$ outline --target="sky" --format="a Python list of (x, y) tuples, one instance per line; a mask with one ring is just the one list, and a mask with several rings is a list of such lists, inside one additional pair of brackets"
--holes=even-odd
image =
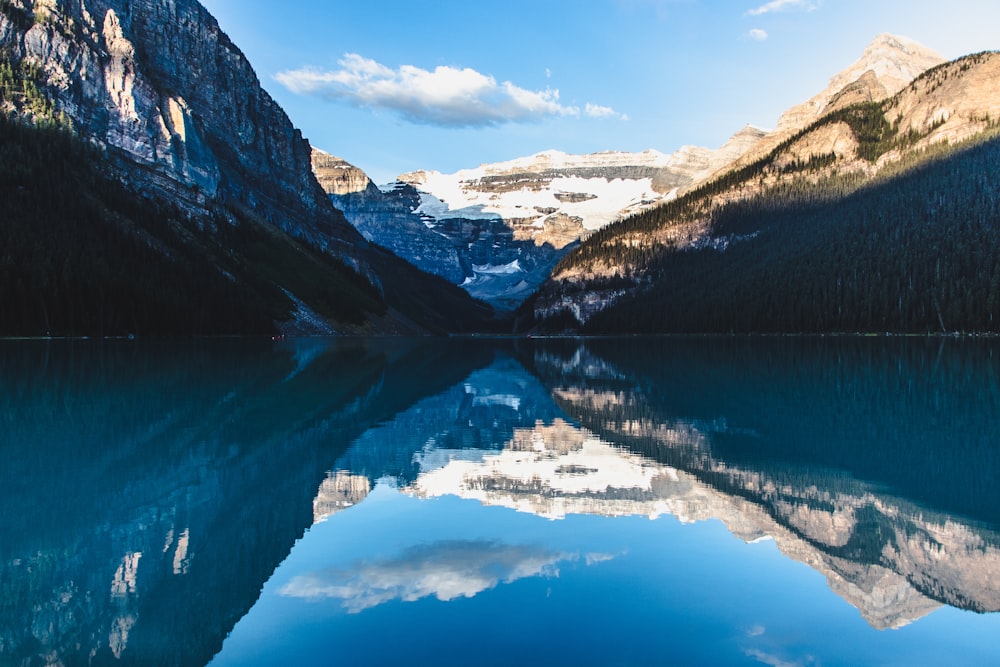
[(886, 32), (912, 38), (949, 59), (980, 51), (1000, 49), (1000, 2), (993, 0), (508, 0), (493, 2), (442, 0), (302, 0), (280, 8), (273, 0), (201, 0), (253, 65), (261, 82), (312, 144), (365, 170), (376, 183), (386, 183), (405, 172), (423, 169), (447, 173), (554, 149), (570, 153), (657, 150), (668, 154), (688, 144), (716, 149), (747, 123), (770, 130), (783, 111), (823, 90), (832, 76), (855, 62), (875, 36)]

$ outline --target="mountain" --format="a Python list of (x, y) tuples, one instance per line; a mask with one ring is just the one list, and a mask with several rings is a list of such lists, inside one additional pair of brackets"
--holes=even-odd
[(760, 131), (748, 127), (717, 151), (689, 146), (669, 155), (651, 150), (639, 153), (609, 152), (575, 156), (551, 150), (528, 157), (445, 174), (433, 171), (419, 171), (401, 175), (395, 183), (376, 188), (351, 165), (320, 151), (314, 152), (313, 168), (337, 209), (368, 239), (386, 247), (426, 271), (437, 274), (500, 309), (509, 310), (517, 306), (546, 279), (557, 262), (582, 239), (615, 220), (674, 197), (679, 190), (690, 187), (735, 158), (762, 136)]
[(462, 284), (465, 274), (456, 245), (452, 240), (430, 229), (414, 211), (419, 205), (419, 193), (402, 183), (385, 192), (376, 187), (363, 171), (341, 159), (314, 148), (312, 160), (314, 172), (333, 203), (361, 233), (365, 238), (389, 249), (422, 269), (440, 276), (454, 284)]
[(312, 173), (310, 147), (279, 106), (262, 88), (249, 62), (197, 0), (99, 0), (89, 3), (11, 0), (0, 3), (0, 105), (3, 109), (4, 171), (0, 244), (25, 250), (0, 259), (0, 333), (24, 335), (86, 335), (178, 333), (368, 333), (445, 331), (451, 326), (479, 328), (490, 310), (441, 280), (423, 274), (365, 241), (331, 204)]
[[(604, 228), (561, 261), (546, 284), (522, 312), (522, 327), (551, 331), (620, 332), (856, 332), (994, 331), (1000, 302), (1000, 239), (997, 185), (991, 175), (1000, 161), (1000, 54), (984, 52), (932, 67), (890, 97), (854, 96), (858, 90), (890, 90), (893, 79), (873, 64), (837, 93), (826, 92), (804, 107), (823, 107), (816, 121), (799, 112), (786, 115), (786, 130), (765, 137), (741, 159), (677, 199)], [(877, 55), (886, 45), (909, 43), (880, 36), (868, 51)], [(931, 57), (914, 48), (920, 66)], [(886, 71), (911, 72), (898, 64)]]
[(722, 172), (745, 166), (765, 156), (790, 137), (827, 114), (857, 103), (882, 101), (900, 91), (923, 72), (945, 62), (939, 54), (908, 38), (882, 33), (871, 42), (857, 61), (832, 77), (826, 89), (806, 101), (787, 110), (779, 119), (776, 128), (760, 137), (759, 141), (750, 144), (742, 154), (722, 168)]

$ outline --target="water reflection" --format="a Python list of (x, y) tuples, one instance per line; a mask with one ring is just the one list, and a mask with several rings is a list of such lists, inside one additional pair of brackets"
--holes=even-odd
[[(206, 664), (264, 664), (277, 657), (302, 664), (327, 664), (330, 654), (388, 662), (367, 652), (391, 626), (414, 664), (509, 663), (500, 637), (483, 633), (493, 619), (505, 619), (506, 639), (543, 662), (572, 657), (579, 664), (773, 661), (882, 662), (904, 655), (962, 663), (1000, 654), (994, 615), (987, 630), (965, 615), (948, 627), (913, 621), (958, 610), (1000, 611), (1000, 488), (997, 483), (1000, 388), (995, 342), (946, 340), (668, 339), (613, 341), (204, 341), (196, 343), (0, 343), (0, 480), (7, 492), (0, 513), (0, 664)], [(920, 634), (861, 633), (840, 600), (848, 602), (873, 629), (920, 627)], [(446, 655), (432, 649), (433, 627), (453, 628), (455, 647)], [(815, 571), (837, 602), (822, 602), (808, 576)], [(616, 634), (648, 638), (623, 647)]]
[[(638, 342), (611, 345), (600, 340), (566, 354), (537, 354), (534, 361), (566, 411), (614, 443), (679, 468), (735, 502), (746, 501), (763, 516), (753, 521), (777, 540), (784, 552), (823, 571), (835, 591), (860, 609), (875, 627), (894, 627), (921, 616), (938, 602), (982, 612), (1000, 610), (1000, 536), (997, 532), (1000, 412), (995, 344), (975, 341), (905, 340), (871, 341), (847, 339), (830, 341), (713, 340), (691, 341), (677, 347)], [(619, 370), (615, 379), (593, 369), (608, 366)]]
[(459, 381), (490, 356), (473, 350), (457, 355), (443, 345), (398, 342), (293, 342), (202, 341), (195, 343), (7, 342), (0, 342), (0, 483), (5, 492), (0, 514), (0, 664), (204, 664), (217, 652), (226, 634), (255, 601), (264, 582), (313, 520), (312, 499), (331, 462), (365, 429), (403, 409), (427, 391), (438, 392)]

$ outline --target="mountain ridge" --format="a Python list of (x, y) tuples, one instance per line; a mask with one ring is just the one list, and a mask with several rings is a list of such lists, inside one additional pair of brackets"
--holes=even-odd
[[(353, 165), (315, 149), (313, 168), (333, 202), (368, 240), (381, 244), (423, 269), (443, 277), (504, 312), (513, 310), (541, 284), (557, 261), (590, 234), (628, 213), (639, 211), (675, 197), (678, 192), (711, 173), (761, 134), (757, 129), (744, 128), (718, 151), (688, 145), (668, 155), (651, 149), (638, 153), (611, 151), (581, 155), (549, 150), (530, 156), (446, 174), (434, 171), (417, 171), (400, 175), (396, 182), (377, 188)], [(336, 180), (354, 172), (357, 183), (346, 188)]]
[(713, 173), (711, 179), (746, 165), (764, 157), (783, 142), (823, 116), (836, 110), (860, 102), (879, 102), (897, 93), (923, 72), (946, 61), (939, 54), (906, 37), (884, 33), (875, 37), (864, 50), (859, 59), (831, 77), (827, 87), (806, 101), (791, 107), (780, 116), (775, 129), (769, 132), (734, 161)]

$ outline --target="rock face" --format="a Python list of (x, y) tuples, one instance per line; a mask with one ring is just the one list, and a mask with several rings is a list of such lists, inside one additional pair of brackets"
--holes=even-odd
[[(33, 67), (58, 108), (82, 136), (105, 148), (118, 162), (133, 188), (175, 201), (194, 212), (206, 210), (213, 201), (245, 208), (294, 235), (326, 247), (337, 238), (355, 243), (357, 236), (332, 213), (311, 172), (309, 146), (276, 103), (262, 88), (247, 59), (220, 29), (215, 19), (196, 0), (107, 0), (63, 2), (7, 2), (8, 11), (0, 14), (0, 45), (12, 61)], [(15, 11), (33, 18), (30, 26), (17, 25)]]
[[(71, 128), (76, 136), (100, 149), (100, 172), (108, 172), (131, 194), (175, 211), (221, 246), (221, 252), (252, 272), (270, 260), (273, 264), (249, 282), (276, 286), (287, 297), (294, 321), (278, 323), (282, 331), (293, 333), (421, 332), (424, 309), (418, 294), (426, 294), (429, 303), (451, 303), (432, 328), (441, 331), (445, 321), (465, 309), (486, 312), (465, 295), (370, 245), (331, 203), (312, 171), (312, 148), (263, 88), (248, 61), (198, 0), (12, 0), (0, 4), (0, 48), (11, 70), (38, 89), (41, 100), (34, 107), (15, 95), (0, 95), (0, 108), (32, 124), (52, 115)], [(305, 246), (291, 252), (317, 253), (316, 262), (342, 277), (345, 287), (328, 277), (289, 289), (288, 263), (275, 259), (274, 243)], [(344, 302), (346, 289), (376, 294), (364, 317), (332, 324), (314, 315), (316, 310), (331, 319), (325, 304)], [(327, 161), (324, 178), (332, 191), (351, 192), (370, 185), (361, 173)], [(251, 226), (265, 238), (248, 253), (261, 252), (257, 257), (235, 257), (226, 239), (246, 233)], [(220, 267), (220, 273), (235, 283), (232, 272)], [(331, 292), (319, 299), (315, 289)]]
[(352, 172), (363, 173), (355, 168), (337, 170), (337, 176), (325, 177), (322, 166), (317, 172), (333, 203), (361, 233), (365, 238), (389, 249), (421, 269), (440, 276), (455, 284), (461, 284), (467, 274), (455, 243), (447, 237), (430, 229), (414, 211), (419, 205), (419, 195), (412, 187), (399, 183), (384, 192), (370, 183), (362, 190), (345, 191), (346, 182), (342, 179)]
[(363, 171), (342, 159), (314, 148), (312, 148), (312, 168), (319, 183), (326, 193), (332, 196), (346, 195), (361, 192), (374, 193), (376, 187)]

